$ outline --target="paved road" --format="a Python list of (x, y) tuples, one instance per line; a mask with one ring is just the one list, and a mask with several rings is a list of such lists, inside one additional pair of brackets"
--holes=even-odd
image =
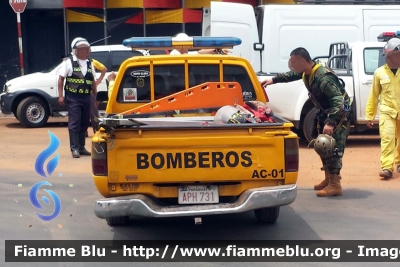
[[(392, 181), (380, 181), (376, 176), (376, 168), (379, 168), (379, 141), (376, 136), (356, 136), (349, 140), (346, 157), (347, 167), (343, 175), (347, 178), (344, 187), (344, 196), (337, 198), (317, 198), (311, 186), (322, 174), (318, 171), (319, 163), (315, 161), (315, 152), (302, 146), (300, 153), (301, 158), (298, 196), (295, 202), (289, 206), (282, 207), (280, 216), (276, 224), (267, 226), (257, 224), (252, 212), (233, 215), (203, 217), (203, 225), (195, 225), (192, 218), (151, 219), (145, 218), (132, 218), (128, 227), (109, 227), (105, 220), (98, 219), (93, 212), (94, 200), (100, 198), (92, 182), (91, 174), (90, 157), (74, 159), (69, 155), (65, 124), (57, 121), (42, 129), (23, 129), (13, 118), (0, 118), (0, 133), (2, 137), (0, 143), (0, 190), (0, 234), (3, 240), (177, 240), (263, 240), (355, 240), (400, 239), (399, 223), (400, 213), (399, 180), (397, 174)], [(47, 179), (52, 185), (51, 189), (59, 195), (62, 203), (62, 210), (57, 218), (49, 222), (42, 222), (35, 214), (36, 209), (31, 205), (28, 195), (31, 186), (44, 179), (35, 172), (34, 165), (37, 156), (49, 143), (48, 130), (58, 136), (62, 142), (59, 149), (60, 162), (55, 172)], [(135, 263), (135, 266), (204, 266), (266, 266), (268, 263), (187, 263)], [(111, 263), (96, 264), (92, 263), (81, 264), (77, 263), (33, 263), (28, 266), (109, 266)], [(9, 264), (4, 263), (4, 242), (0, 242), (0, 266), (27, 266), (23, 263)], [(278, 266), (321, 266), (321, 263), (274, 263)], [(351, 266), (376, 266), (376, 263), (358, 263)], [(323, 266), (343, 266), (343, 263), (328, 263)], [(132, 266), (126, 263), (112, 263), (113, 266)], [(362, 171), (359, 166), (366, 166)], [(47, 209), (52, 210), (52, 204)]]

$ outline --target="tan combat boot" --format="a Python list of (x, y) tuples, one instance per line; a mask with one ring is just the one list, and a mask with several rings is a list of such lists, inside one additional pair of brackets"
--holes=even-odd
[(325, 171), (325, 179), (323, 181), (316, 185), (314, 185), (314, 190), (321, 190), (325, 188), (327, 185), (328, 187), (330, 175), (328, 169), (324, 167), (321, 169)]
[(330, 179), (329, 181), (329, 185), (323, 189), (319, 191), (316, 192), (316, 193), (318, 197), (337, 196), (341, 196), (342, 194), (342, 188), (340, 183), (341, 177), (341, 176), (336, 174), (332, 174)]

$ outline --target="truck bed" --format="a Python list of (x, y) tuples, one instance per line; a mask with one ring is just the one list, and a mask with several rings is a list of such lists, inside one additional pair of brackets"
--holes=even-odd
[(197, 116), (195, 117), (175, 117), (167, 118), (169, 117), (153, 118), (127, 118), (119, 119), (107, 118), (99, 120), (104, 124), (108, 124), (116, 129), (132, 129), (136, 128), (145, 129), (155, 129), (159, 128), (161, 130), (171, 129), (192, 128), (210, 128), (208, 127), (217, 128), (248, 128), (281, 127), (285, 124), (289, 124), (286, 126), (292, 127), (291, 123), (285, 119), (278, 116), (274, 116), (275, 123), (252, 123), (234, 124), (230, 124), (214, 123), (214, 116)]

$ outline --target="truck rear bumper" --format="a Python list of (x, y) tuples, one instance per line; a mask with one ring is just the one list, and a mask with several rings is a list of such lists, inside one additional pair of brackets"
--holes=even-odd
[(233, 203), (212, 204), (198, 205), (190, 205), (158, 206), (155, 202), (145, 195), (140, 194), (111, 198), (96, 200), (94, 210), (97, 217), (104, 219), (112, 217), (130, 216), (161, 217), (196, 216), (204, 215), (238, 213), (260, 208), (273, 207), (287, 205), (293, 202), (297, 195), (297, 186), (292, 184), (272, 187), (266, 187), (250, 189), (243, 192), (237, 200)]

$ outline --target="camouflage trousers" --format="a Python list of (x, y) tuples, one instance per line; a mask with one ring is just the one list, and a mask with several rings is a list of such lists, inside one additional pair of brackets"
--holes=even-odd
[[(334, 128), (334, 132), (332, 135), (336, 142), (335, 148), (333, 157), (326, 159), (321, 159), (323, 165), (322, 169), (328, 169), (330, 174), (340, 174), (340, 170), (342, 169), (342, 158), (344, 153), (348, 132), (350, 125), (350, 118), (351, 112), (347, 112), (344, 116), (342, 123)], [(320, 134), (322, 134), (323, 129), (325, 125), (324, 122), (326, 118), (326, 114), (322, 112), (319, 114), (318, 112), (314, 122), (313, 137), (314, 139)]]

